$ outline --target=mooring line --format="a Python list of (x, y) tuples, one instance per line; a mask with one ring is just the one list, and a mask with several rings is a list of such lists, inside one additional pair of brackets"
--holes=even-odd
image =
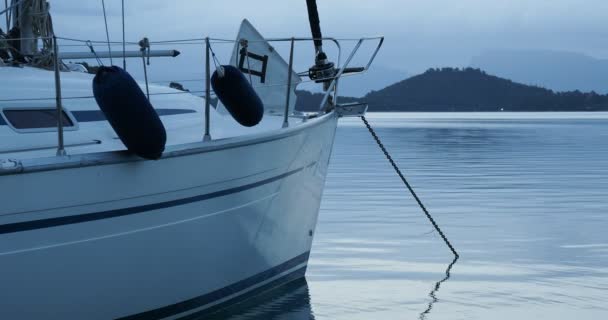
[(421, 200), (416, 193), (413, 188), (407, 180), (385, 147), (376, 133), (367, 120), (365, 116), (361, 116), (362, 120), (378, 145), (396, 172), (399, 176), (422, 210), (435, 229), (440, 235), (446, 244), (455, 256), (457, 258), (459, 258), (459, 255), (439, 226), (423, 204)]

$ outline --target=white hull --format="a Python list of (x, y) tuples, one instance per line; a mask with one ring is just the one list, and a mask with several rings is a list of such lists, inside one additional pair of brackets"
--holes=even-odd
[(80, 161), (85, 164), (28, 171), (0, 176), (1, 207), (0, 212), (0, 319), (109, 319), (127, 317), (134, 319), (176, 318), (204, 310), (242, 295), (261, 286), (303, 276), (311, 246), (338, 118), (332, 113), (282, 132), (243, 139), (236, 143), (217, 141), (200, 148), (175, 148), (159, 161), (130, 161), (93, 165), (95, 161)]

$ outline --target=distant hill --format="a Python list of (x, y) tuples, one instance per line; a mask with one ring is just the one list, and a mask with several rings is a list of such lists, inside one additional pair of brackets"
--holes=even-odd
[(489, 73), (521, 83), (540, 86), (558, 91), (570, 91), (574, 90), (593, 91), (604, 94), (608, 93), (608, 60), (597, 59), (580, 53), (540, 50), (533, 51), (493, 50), (482, 53), (471, 60), (470, 67), (479, 68)]
[[(318, 111), (324, 95), (321, 93), (313, 93), (309, 91), (303, 90), (296, 90), (297, 101), (296, 106), (296, 110), (305, 111)], [(339, 97), (339, 103), (357, 102), (364, 98), (346, 97)]]
[[(361, 99), (351, 98), (344, 98), (341, 102), (362, 100), (368, 102), (370, 106), (370, 111), (453, 111), (457, 112), (466, 111), (589, 111), (608, 110), (608, 96), (598, 94), (594, 92), (584, 93), (579, 91), (563, 92), (556, 92), (540, 87), (521, 84), (505, 79), (490, 75), (478, 69), (468, 68), (463, 69), (453, 68), (444, 68), (440, 69), (430, 69), (424, 73), (394, 84), (378, 91), (373, 91)], [(310, 105), (319, 106), (322, 95), (299, 91), (299, 97), (298, 108), (302, 110), (315, 110)]]
[(353, 76), (348, 76), (341, 79), (339, 91), (341, 95), (352, 97), (363, 97), (371, 91), (374, 90), (379, 90), (399, 81), (409, 77), (410, 75), (405, 72), (381, 66), (374, 65), (368, 72), (361, 75)]

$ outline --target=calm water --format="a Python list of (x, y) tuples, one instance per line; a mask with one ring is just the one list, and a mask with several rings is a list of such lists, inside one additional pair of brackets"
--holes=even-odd
[(446, 280), (446, 271), (453, 257), (402, 185), (358, 119), (343, 121), (339, 129), (307, 279), (275, 292), (268, 293), (222, 314), (220, 318), (235, 319), (597, 319), (608, 319), (608, 114), (376, 114), (368, 117), (392, 154), (461, 255)]

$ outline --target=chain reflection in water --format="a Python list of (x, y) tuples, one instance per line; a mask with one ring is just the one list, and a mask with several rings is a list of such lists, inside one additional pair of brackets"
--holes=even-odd
[(440, 288), (442, 283), (443, 283), (450, 279), (451, 275), (451, 270), (458, 260), (460, 258), (457, 256), (455, 256), (454, 260), (451, 262), (445, 272), (446, 276), (441, 280), (436, 283), (434, 289), (429, 293), (429, 297), (432, 299), (429, 303), (427, 309), (423, 312), (420, 315), (419, 319), (422, 320), (426, 319), (427, 315), (429, 315), (434, 306), (439, 300), (436, 295)]

